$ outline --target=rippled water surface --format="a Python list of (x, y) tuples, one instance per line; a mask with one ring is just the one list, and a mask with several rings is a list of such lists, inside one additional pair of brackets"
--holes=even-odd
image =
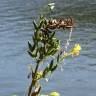
[[(48, 3), (47, 0), (0, 0), (0, 96), (12, 96), (12, 94), (18, 94), (18, 96), (24, 96), (27, 90), (28, 85), (28, 81), (27, 77), (28, 71), (27, 66), (28, 68), (28, 64), (32, 63), (31, 59), (28, 55), (26, 51), (27, 51), (27, 41), (32, 39), (31, 38), (33, 29), (32, 20), (37, 18), (40, 13), (42, 12), (48, 16), (50, 16), (47, 11), (41, 7), (44, 6)], [(74, 18), (75, 18), (76, 24), (76, 28), (74, 28), (74, 31), (72, 39), (73, 43), (80, 43), (82, 47), (82, 51), (80, 56), (75, 58), (70, 59), (65, 61), (65, 64), (63, 64), (64, 69), (63, 73), (59, 70), (56, 71), (53, 76), (49, 83), (43, 83), (45, 87), (46, 86), (44, 90), (45, 93), (49, 92), (52, 90), (58, 90), (61, 94), (63, 96), (96, 96), (96, 0), (54, 0), (52, 1), (56, 3), (56, 9), (52, 12), (51, 16), (54, 17), (65, 17), (70, 16)], [(60, 38), (64, 39), (64, 32), (62, 36), (62, 34), (60, 34)]]

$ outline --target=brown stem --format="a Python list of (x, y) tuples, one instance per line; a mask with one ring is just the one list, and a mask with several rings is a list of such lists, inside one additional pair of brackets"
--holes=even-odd
[(35, 69), (35, 73), (33, 78), (34, 78), (37, 72), (39, 65), (39, 64), (38, 62)]
[(32, 90), (33, 82), (31, 80), (31, 83), (29, 87), (28, 96), (30, 96)]
[(31, 83), (29, 87), (28, 96), (31, 96), (32, 94), (32, 87), (35, 85), (36, 81), (34, 81), (34, 80), (36, 76), (37, 71), (39, 66), (39, 63), (37, 63), (35, 70), (35, 72), (33, 76), (32, 77), (33, 81), (32, 79)]

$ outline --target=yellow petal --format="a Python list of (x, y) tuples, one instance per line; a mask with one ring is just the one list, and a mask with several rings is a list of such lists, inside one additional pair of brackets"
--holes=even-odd
[(61, 95), (57, 92), (52, 92), (48, 95), (51, 96), (59, 96)]
[(76, 51), (76, 50), (79, 51), (81, 50), (81, 48), (80, 44), (75, 44), (74, 48), (72, 49)]
[(78, 51), (74, 51), (72, 54), (71, 52), (72, 56), (78, 56), (80, 52)]
[(70, 55), (75, 56), (79, 55), (81, 48), (80, 44), (75, 44), (71, 51), (70, 50)]

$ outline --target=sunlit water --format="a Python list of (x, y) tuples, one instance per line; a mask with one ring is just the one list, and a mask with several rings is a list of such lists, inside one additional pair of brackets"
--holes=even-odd
[[(58, 69), (47, 84), (44, 80), (43, 86), (45, 86), (44, 90), (43, 92), (47, 93), (53, 90), (53, 91), (56, 90), (61, 93), (61, 96), (96, 96), (96, 0), (53, 0), (56, 4), (56, 9), (52, 12), (51, 16), (56, 18), (61, 17), (65, 17), (70, 16), (74, 18), (76, 22), (76, 26), (73, 31), (71, 44), (78, 43), (80, 43), (82, 47), (81, 55), (79, 57), (73, 58), (66, 59), (63, 65), (63, 72), (62, 72)], [(27, 77), (28, 73), (28, 64), (32, 63), (34, 61), (28, 56), (27, 51), (27, 41), (32, 39), (31, 38), (33, 30), (32, 20), (37, 18), (40, 13), (42, 12), (48, 16), (50, 16), (46, 10), (45, 8), (43, 11), (42, 6), (44, 6), (48, 3), (47, 0), (0, 0), (0, 96), (12, 96), (12, 94), (16, 94), (19, 96), (24, 96), (27, 90), (28, 86), (28, 81)], [(58, 33), (62, 39), (62, 42), (66, 36), (65, 33)]]

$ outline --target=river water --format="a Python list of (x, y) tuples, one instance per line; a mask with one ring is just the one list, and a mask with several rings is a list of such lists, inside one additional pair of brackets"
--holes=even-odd
[[(51, 91), (56, 91), (60, 92), (61, 96), (96, 96), (96, 44), (96, 0), (53, 0), (54, 3), (55, 1), (56, 6), (52, 14), (49, 14), (43, 6), (46, 7), (48, 0), (0, 0), (0, 96), (13, 96), (11, 95), (16, 94), (19, 96), (24, 96), (26, 93), (28, 86), (28, 84), (29, 80), (27, 79), (28, 71), (28, 64), (33, 63), (33, 62), (27, 53), (27, 48), (28, 48), (27, 44), (28, 40), (31, 40), (33, 29), (32, 20), (38, 18), (39, 14), (43, 12), (47, 17), (51, 16), (56, 18), (61, 17), (61, 18), (70, 16), (74, 18), (76, 22), (76, 26), (73, 31), (72, 42), (69, 43), (80, 43), (82, 47), (82, 50), (80, 56), (75, 58), (70, 58), (64, 62), (63, 67), (63, 72), (61, 72), (59, 68), (54, 74), (48, 83), (47, 84), (44, 80), (43, 86), (46, 86), (43, 90), (43, 92), (47, 93)], [(61, 35), (66, 33), (60, 33), (60, 37), (63, 41), (65, 35)]]

